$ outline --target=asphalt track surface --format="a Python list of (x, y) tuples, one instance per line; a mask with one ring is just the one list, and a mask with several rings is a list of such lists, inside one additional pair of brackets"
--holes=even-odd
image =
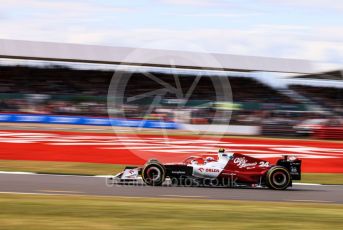
[(0, 193), (38, 194), (57, 194), (61, 195), (68, 194), (106, 196), (143, 197), (168, 198), (187, 198), (217, 200), (241, 200), (295, 202), (307, 202), (334, 203), (343, 204), (343, 186), (335, 185), (311, 185), (297, 184), (287, 190), (279, 191), (257, 188), (250, 189), (236, 188), (181, 187), (168, 186), (156, 187), (137, 185), (108, 185), (106, 177), (77, 176), (61, 175), (21, 174), (23, 173), (10, 173), (2, 172), (0, 175)]

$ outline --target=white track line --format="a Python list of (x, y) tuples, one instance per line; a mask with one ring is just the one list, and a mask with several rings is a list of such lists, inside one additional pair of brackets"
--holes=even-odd
[(50, 176), (67, 177), (99, 177), (107, 178), (108, 177), (112, 177), (115, 175), (96, 175), (92, 176), (86, 175), (80, 175), (62, 174), (53, 174), (45, 173), (47, 174), (42, 173), (24, 172), (12, 172), (0, 171), (0, 174), (20, 175), (35, 175)]
[(0, 174), (13, 174), (17, 175), (15, 174), (22, 175), (29, 175), (36, 174), (38, 173), (28, 172), (21, 172), (17, 171), (19, 172), (5, 171), (0, 171)]
[(322, 184), (308, 183), (291, 183), (294, 185), (305, 185), (318, 186), (322, 186)]

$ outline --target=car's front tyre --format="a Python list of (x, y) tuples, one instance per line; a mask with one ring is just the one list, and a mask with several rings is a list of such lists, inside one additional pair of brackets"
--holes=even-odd
[(142, 171), (142, 178), (145, 183), (146, 184), (150, 186), (161, 186), (165, 180), (166, 176), (166, 170), (164, 166), (157, 161), (149, 161), (145, 166)]

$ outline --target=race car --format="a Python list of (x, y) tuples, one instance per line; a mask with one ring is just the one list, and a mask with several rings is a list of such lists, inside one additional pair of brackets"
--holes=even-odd
[(220, 149), (217, 154), (205, 154), (198, 156), (192, 156), (179, 163), (168, 163), (164, 164), (154, 159), (149, 160), (143, 167), (126, 167), (123, 172), (116, 175), (113, 179), (118, 182), (125, 183), (139, 180), (140, 177), (146, 185), (153, 186), (160, 186), (169, 180), (171, 185), (186, 186), (204, 186), (237, 187), (265, 187), (277, 190), (284, 190), (292, 185), (292, 180), (301, 180), (301, 160), (293, 156), (285, 156), (274, 165), (267, 161), (238, 153), (225, 152), (225, 149)]

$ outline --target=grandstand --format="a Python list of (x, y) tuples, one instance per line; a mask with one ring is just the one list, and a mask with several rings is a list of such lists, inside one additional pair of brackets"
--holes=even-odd
[(309, 98), (315, 103), (319, 105), (324, 108), (325, 108), (325, 110), (330, 112), (334, 114), (338, 114), (342, 115), (343, 113), (343, 89), (341, 88), (323, 87), (311, 86), (295, 85), (291, 85), (290, 88), (296, 91), (300, 94)]
[[(271, 72), (290, 72), (303, 74), (292, 78), (294, 80), (309, 81), (315, 77), (324, 80), (326, 75), (334, 76), (327, 81), (337, 81), (340, 77), (340, 71), (329, 72), (322, 74), (315, 74), (309, 70), (309, 63), (297, 60), (279, 59), (271, 59), (212, 54), (221, 61), (221, 69), (213, 63), (201, 63), (205, 66), (193, 65), (187, 60), (179, 60), (170, 70), (165, 60), (150, 59), (139, 55), (130, 61), (124, 63), (125, 68), (121, 65), (112, 65), (119, 63), (120, 59), (127, 55), (130, 49), (66, 44), (63, 49), (63, 44), (28, 42), (0, 40), (4, 45), (0, 47), (0, 58), (10, 58), (13, 63), (9, 64), (8, 59), (3, 59), (0, 69), (0, 112), (4, 114), (26, 114), (71, 115), (95, 117), (109, 117), (108, 110), (115, 111), (111, 116), (130, 119), (155, 119), (195, 124), (230, 124), (252, 126), (261, 126), (264, 134), (286, 133), (294, 134), (293, 126), (309, 118), (326, 117), (342, 115), (342, 89), (334, 88), (326, 88), (302, 84), (290, 83), (288, 88), (275, 88), (261, 81), (248, 73)], [(127, 79), (122, 97), (124, 103), (120, 105), (107, 105), (108, 92), (112, 77), (119, 73)], [(161, 99), (152, 110), (149, 106), (156, 95), (149, 93), (156, 92), (164, 87), (159, 82), (163, 81), (173, 87), (179, 88), (184, 97), (198, 76), (201, 76), (190, 96), (180, 108), (180, 101), (184, 100), (174, 93), (164, 90), (160, 92)], [(213, 82), (214, 78), (224, 78), (229, 80), (230, 84), (226, 88), (232, 91), (232, 101), (221, 101), (223, 97), (215, 89)], [(140, 54), (150, 55), (150, 58), (167, 51), (141, 50)], [(196, 58), (199, 53), (183, 52), (171, 52), (172, 56), (178, 55)], [(65, 50), (67, 48), (76, 52), (72, 54), (68, 53), (59, 53), (59, 49)], [(134, 62), (138, 65), (133, 68), (126, 68)], [(109, 56), (108, 51), (122, 54)], [(177, 73), (179, 84), (174, 80)], [(137, 100), (137, 95), (146, 95)], [(29, 44), (31, 49), (23, 49)], [(98, 63), (96, 67), (88, 63)], [(31, 53), (34, 48), (39, 50)], [(27, 58), (31, 61), (21, 61)], [(154, 79), (148, 76), (154, 74)], [(83, 55), (86, 49), (87, 55)]]
[[(0, 83), (0, 93), (1, 101), (0, 108), (1, 112), (10, 112), (69, 115), (71, 114), (78, 115), (107, 116), (106, 107), (106, 99), (110, 82), (113, 75), (113, 71), (105, 70), (84, 70), (53, 66), (46, 66), (45, 68), (32, 66), (0, 66), (0, 72), (1, 76)], [(297, 104), (296, 102), (279, 93), (274, 89), (252, 78), (233, 76), (227, 77), (230, 81), (233, 97), (233, 103), (240, 104), (243, 109), (242, 113), (245, 114), (249, 111), (264, 107), (268, 109), (268, 105)], [(160, 89), (161, 85), (155, 81), (147, 77), (145, 73), (135, 73), (130, 76), (130, 79), (126, 86), (125, 93), (126, 98), (154, 91)], [(189, 99), (189, 104), (196, 103), (207, 103), (216, 101), (216, 93), (211, 80), (214, 76), (203, 76), (198, 83)], [(195, 76), (191, 75), (179, 75), (180, 84), (184, 95), (194, 81)], [(153, 75), (176, 88), (176, 84), (173, 75), (159, 72)], [(175, 94), (169, 93), (163, 95), (163, 100), (169, 100), (178, 99)], [(32, 100), (32, 95), (44, 95), (42, 100)], [(137, 105), (143, 105), (144, 101), (141, 100), (130, 103)], [(172, 104), (165, 103), (165, 107), (172, 107)], [(143, 98), (146, 100), (150, 98)]]

